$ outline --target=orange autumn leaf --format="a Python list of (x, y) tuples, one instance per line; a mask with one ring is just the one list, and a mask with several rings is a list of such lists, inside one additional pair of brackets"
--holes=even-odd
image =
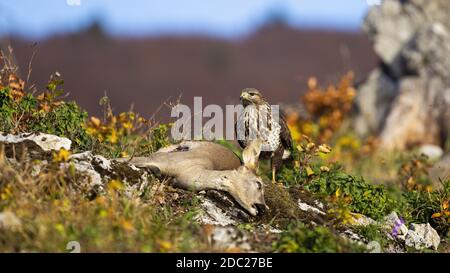
[(439, 211), (438, 213), (434, 213), (431, 217), (432, 218), (438, 218), (442, 216), (442, 215)]

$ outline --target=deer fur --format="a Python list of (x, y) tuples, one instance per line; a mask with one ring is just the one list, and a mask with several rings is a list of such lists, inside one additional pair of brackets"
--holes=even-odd
[(256, 176), (256, 171), (258, 164), (258, 160), (261, 148), (261, 141), (255, 140), (244, 150), (243, 155), (244, 166), (242, 165), (238, 157), (230, 150), (216, 143), (204, 141), (184, 141), (178, 144), (163, 148), (148, 157), (137, 157), (127, 160), (121, 159), (121, 161), (126, 161), (140, 168), (146, 168), (155, 173), (155, 172), (172, 178), (172, 182), (174, 186), (185, 189), (198, 191), (214, 189), (227, 192), (246, 210), (255, 217), (261, 209), (267, 208), (264, 199), (264, 185), (260, 177)]

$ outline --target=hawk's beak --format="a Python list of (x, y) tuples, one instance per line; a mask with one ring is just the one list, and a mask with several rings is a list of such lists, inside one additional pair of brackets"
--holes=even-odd
[(245, 100), (248, 101), (250, 97), (248, 93), (245, 92), (240, 95), (240, 100), (243, 101)]

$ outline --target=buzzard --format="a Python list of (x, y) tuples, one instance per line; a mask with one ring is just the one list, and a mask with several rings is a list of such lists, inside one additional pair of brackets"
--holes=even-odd
[(253, 139), (259, 138), (262, 142), (260, 158), (271, 158), (272, 181), (275, 182), (275, 175), (282, 165), (284, 160), (290, 158), (290, 151), (293, 145), (291, 136), (285, 120), (280, 114), (277, 119), (272, 113), (272, 108), (264, 99), (259, 91), (253, 88), (246, 88), (242, 90), (240, 97), (241, 102), (244, 107), (237, 120), (236, 127), (239, 145), (243, 148), (247, 147)]

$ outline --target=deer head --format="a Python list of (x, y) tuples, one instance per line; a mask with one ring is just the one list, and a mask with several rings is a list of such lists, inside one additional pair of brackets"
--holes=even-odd
[(236, 170), (232, 171), (230, 177), (227, 177), (226, 182), (228, 190), (238, 203), (252, 215), (255, 216), (263, 210), (268, 209), (264, 199), (264, 185), (262, 180), (256, 173), (258, 167), (258, 163), (262, 142), (258, 138), (250, 143), (243, 152), (243, 163), (245, 164)]

